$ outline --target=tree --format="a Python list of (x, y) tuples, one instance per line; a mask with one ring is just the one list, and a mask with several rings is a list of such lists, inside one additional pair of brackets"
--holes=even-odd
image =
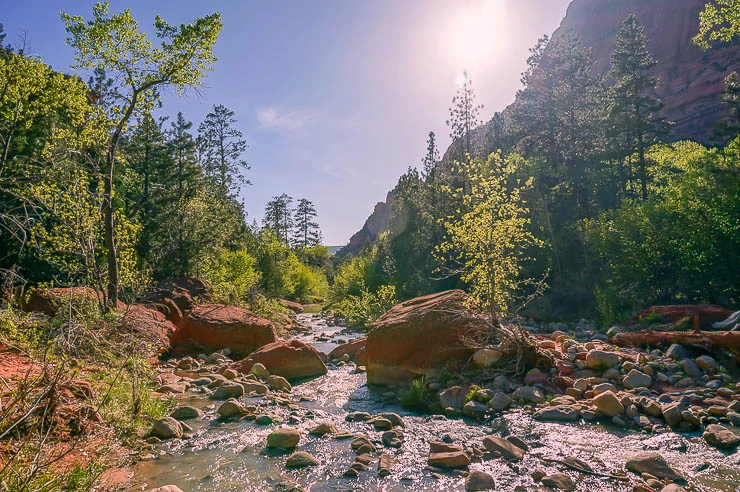
[(453, 145), (455, 149), (455, 158), (460, 161), (465, 160), (469, 160), (469, 156), (473, 154), (472, 141), (472, 130), (480, 124), (478, 117), (479, 113), (483, 106), (475, 104), (475, 92), (472, 86), (472, 81), (468, 75), (467, 71), (464, 71), (456, 93), (452, 100), (452, 105), (449, 109), (450, 117), (446, 122), (451, 131), (450, 136), (453, 141)]
[(439, 153), (436, 142), (436, 136), (434, 132), (430, 131), (428, 135), (427, 144), (427, 152), (425, 156), (422, 160), (423, 168), (422, 176), (425, 181), (433, 182), (435, 178), (435, 174), (436, 168), (439, 162)]
[(728, 108), (716, 125), (715, 130), (715, 137), (720, 143), (724, 143), (729, 139), (736, 137), (740, 132), (740, 77), (736, 71), (724, 78), (724, 85), (721, 100)]
[(69, 36), (65, 41), (75, 49), (76, 69), (102, 68), (116, 82), (115, 95), (108, 112), (112, 117), (102, 176), (104, 185), (102, 211), (108, 274), (107, 303), (109, 307), (116, 307), (119, 291), (119, 270), (115, 231), (115, 208), (113, 200), (115, 193), (115, 163), (120, 140), (134, 116), (153, 107), (159, 96), (158, 90), (169, 86), (174, 87), (180, 95), (188, 88), (201, 85), (206, 72), (211, 71), (214, 62), (213, 47), (222, 26), (221, 17), (218, 13), (198, 18), (191, 24), (172, 26), (159, 16), (155, 18), (154, 26), (161, 43), (156, 47), (139, 28), (129, 9), (117, 14), (109, 15), (109, 4), (105, 2), (93, 6), (93, 19), (87, 22), (80, 16), (75, 16), (62, 12), (61, 16)]
[(527, 248), (540, 243), (526, 228), (529, 221), (528, 213), (521, 196), (524, 189), (531, 184), (531, 180), (510, 187), (508, 183), (510, 177), (511, 161), (517, 156), (510, 156), (507, 163), (499, 154), (492, 154), (487, 161), (477, 158), (470, 162), (468, 171), (471, 181), (471, 191), (462, 195), (462, 204), (467, 211), (456, 217), (449, 218), (445, 224), (449, 236), (448, 240), (441, 244), (439, 250), (443, 254), (451, 255), (458, 263), (462, 280), (469, 284), (472, 296), (480, 307), (499, 315), (507, 314), (520, 282), (519, 277)]
[(237, 122), (234, 112), (221, 105), (216, 105), (199, 126), (198, 146), (202, 156), (201, 164), (207, 177), (211, 179), (225, 195), (233, 193), (238, 183), (251, 184), (248, 180), (244, 179), (240, 173), (251, 168), (241, 157), (247, 146), (242, 133), (232, 126)]
[(298, 200), (294, 215), (293, 222), (295, 230), (293, 236), (293, 246), (304, 249), (319, 245), (321, 242), (321, 232), (318, 224), (315, 220), (317, 213), (316, 209), (312, 202), (304, 198)]
[(706, 4), (703, 10), (699, 15), (699, 19), (700, 25), (698, 34), (692, 39), (694, 43), (704, 49), (709, 49), (714, 41), (719, 41), (728, 43), (740, 33), (740, 4), (735, 0), (713, 0)]
[(291, 233), (293, 226), (293, 220), (291, 207), (292, 199), (293, 198), (284, 193), (274, 197), (266, 204), (265, 213), (263, 221), (263, 225), (268, 229), (272, 230), (276, 237), (281, 240), (284, 244), (289, 245)]
[(616, 38), (616, 46), (611, 58), (611, 74), (614, 79), (614, 84), (611, 90), (610, 120), (612, 128), (612, 137), (616, 138), (619, 149), (618, 154), (620, 159), (630, 158), (633, 153), (637, 153), (641, 198), (646, 201), (648, 190), (648, 179), (645, 153), (647, 148), (668, 134), (668, 126), (665, 119), (656, 113), (663, 107), (660, 101), (650, 96), (650, 91), (656, 87), (656, 80), (651, 72), (656, 63), (648, 49), (648, 42), (645, 32), (645, 27), (641, 25), (633, 13), (624, 20)]

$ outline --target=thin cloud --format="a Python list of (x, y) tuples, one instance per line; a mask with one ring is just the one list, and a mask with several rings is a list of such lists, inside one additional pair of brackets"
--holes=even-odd
[(302, 110), (298, 110), (283, 112), (274, 107), (268, 107), (256, 111), (256, 119), (261, 129), (272, 130), (280, 132), (287, 132), (294, 131), (303, 127), (310, 123), (314, 116), (313, 112)]

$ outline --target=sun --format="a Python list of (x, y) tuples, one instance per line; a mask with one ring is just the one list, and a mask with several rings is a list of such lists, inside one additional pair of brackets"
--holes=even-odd
[(465, 72), (461, 72), (456, 76), (455, 81), (455, 85), (459, 88), (463, 87), (466, 83), (468, 78), (466, 73)]
[(500, 54), (506, 37), (506, 11), (505, 0), (480, 0), (469, 7), (460, 9), (452, 20), (451, 39), (447, 41), (452, 49), (451, 54), (460, 67), (472, 67), (491, 62), (491, 59)]

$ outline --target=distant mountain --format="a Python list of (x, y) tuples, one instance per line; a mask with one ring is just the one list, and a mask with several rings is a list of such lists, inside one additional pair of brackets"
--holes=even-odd
[(340, 251), (344, 246), (327, 246), (328, 250), (330, 255), (333, 255)]
[[(710, 145), (715, 123), (724, 110), (720, 97), (725, 76), (740, 69), (738, 44), (722, 45), (705, 52), (692, 43), (691, 39), (698, 31), (698, 15), (708, 0), (572, 0), (559, 28), (553, 33), (552, 38), (556, 39), (569, 29), (573, 30), (583, 45), (592, 48), (595, 62), (594, 71), (598, 74), (606, 74), (610, 67), (610, 56), (614, 49), (616, 34), (625, 18), (633, 12), (646, 28), (651, 52), (657, 62), (654, 72), (659, 81), (655, 94), (665, 103), (663, 113), (673, 124), (671, 140), (689, 139)], [(363, 227), (337, 255), (341, 258), (358, 253), (367, 239), (374, 241), (387, 227), (392, 196), (390, 192), (385, 202), (379, 202)], [(484, 125), (473, 131), (473, 143), (481, 143), (488, 127)], [(451, 150), (447, 149), (442, 160), (443, 164), (448, 160)], [(506, 121), (510, 106), (503, 113)]]

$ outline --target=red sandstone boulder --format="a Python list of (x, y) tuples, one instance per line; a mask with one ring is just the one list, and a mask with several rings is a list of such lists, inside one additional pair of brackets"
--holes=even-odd
[(728, 318), (732, 312), (718, 305), (711, 305), (704, 304), (700, 305), (677, 305), (653, 306), (637, 313), (631, 320), (634, 323), (639, 323), (641, 320), (659, 318), (656, 320), (668, 323), (672, 323), (687, 317), (698, 320), (698, 328), (704, 328), (717, 321), (722, 321)]
[(136, 334), (138, 339), (147, 341), (151, 344), (153, 352), (164, 351), (170, 347), (170, 341), (176, 330), (176, 326), (166, 318), (164, 314), (160, 312), (143, 305), (135, 304), (128, 306), (125, 310), (123, 316), (123, 325), (133, 330)]
[(229, 347), (234, 354), (244, 356), (278, 339), (272, 321), (261, 318), (238, 306), (204, 304), (193, 306), (189, 314), (180, 322), (170, 341), (173, 348), (179, 353), (189, 353), (207, 351), (213, 351)]
[(365, 365), (366, 361), (366, 337), (362, 337), (347, 343), (335, 347), (328, 355), (329, 359), (339, 359), (345, 354), (350, 356), (351, 360), (353, 360), (359, 365)]
[(289, 380), (293, 380), (318, 376), (326, 374), (327, 370), (318, 351), (311, 346), (297, 340), (281, 340), (262, 347), (234, 365), (234, 369), (245, 374), (249, 374), (254, 364), (259, 363), (263, 364), (271, 374), (281, 376)]
[(196, 298), (203, 300), (208, 299), (211, 291), (210, 286), (201, 279), (185, 277), (183, 278), (166, 279), (158, 282), (149, 288), (145, 294), (139, 299), (139, 302), (159, 311), (163, 313), (170, 320), (176, 323), (182, 321), (184, 314), (191, 309)]
[(371, 384), (389, 385), (401, 381), (407, 381), (426, 374), (429, 370), (447, 362), (464, 362), (475, 352), (461, 341), (472, 332), (486, 329), (483, 321), (473, 316), (466, 306), (467, 295), (462, 290), (453, 290), (421, 297), (404, 302), (395, 306), (376, 321), (367, 337), (367, 381)]

